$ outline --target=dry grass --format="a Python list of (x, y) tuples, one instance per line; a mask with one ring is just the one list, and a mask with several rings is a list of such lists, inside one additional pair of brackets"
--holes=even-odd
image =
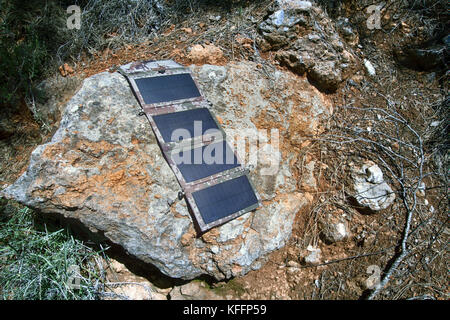
[[(385, 51), (379, 50), (374, 45), (370, 59), (377, 64), (377, 77), (371, 81), (361, 81), (358, 86), (348, 85), (335, 98), (338, 108), (333, 118), (328, 132), (320, 140), (327, 142), (327, 148), (334, 150), (333, 158), (356, 160), (369, 159), (378, 163), (397, 195), (394, 205), (377, 217), (376, 227), (372, 230), (375, 234), (376, 244), (373, 248), (355, 256), (361, 265), (367, 265), (366, 253), (374, 252), (380, 255), (376, 259), (372, 256), (371, 261), (382, 268), (382, 281), (379, 288), (363, 291), (361, 298), (401, 299), (419, 297), (448, 299), (448, 291), (445, 284), (448, 279), (448, 266), (446, 261), (448, 232), (448, 193), (447, 173), (442, 169), (448, 167), (448, 147), (447, 126), (442, 106), (447, 104), (446, 88), (440, 89), (438, 79), (429, 82), (426, 74), (420, 74), (397, 68)], [(346, 174), (344, 169), (340, 175), (343, 180)], [(341, 195), (339, 201), (345, 201), (346, 197)], [(347, 268), (354, 266), (357, 261), (353, 261)], [(422, 181), (426, 187), (422, 194)]]

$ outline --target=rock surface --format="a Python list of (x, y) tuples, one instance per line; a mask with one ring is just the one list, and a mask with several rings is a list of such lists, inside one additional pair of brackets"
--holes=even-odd
[(134, 274), (127, 269), (125, 265), (111, 258), (110, 261), (109, 266), (106, 271), (107, 284), (105, 287), (105, 291), (100, 296), (101, 299), (106, 300), (167, 300), (167, 296), (170, 290), (171, 289), (160, 289), (144, 278)]
[(358, 33), (354, 30), (354, 28), (349, 21), (349, 19), (345, 17), (339, 17), (336, 22), (336, 26), (339, 33), (346, 41), (346, 42), (352, 46), (356, 46), (359, 42), (359, 37)]
[(94, 233), (124, 248), (128, 253), (146, 263), (156, 266), (162, 273), (175, 278), (192, 279), (204, 274), (220, 279), (241, 275), (261, 267), (268, 253), (282, 247), (290, 236), (295, 216), (311, 199), (311, 195), (298, 192), (296, 177), (282, 148), (300, 144), (302, 135), (321, 132), (320, 120), (331, 115), (332, 110), (330, 102), (304, 79), (300, 79), (289, 73), (273, 70), (270, 80), (255, 63), (235, 63), (223, 67), (207, 65), (191, 68), (206, 97), (213, 102), (213, 111), (220, 119), (227, 134), (265, 128), (279, 128), (283, 140), (279, 154), (268, 144), (259, 149), (262, 159), (268, 155), (279, 155), (282, 160), (271, 175), (263, 175), (264, 160), (252, 171), (251, 177), (264, 201), (264, 206), (233, 221), (197, 237), (184, 199), (169, 208), (167, 202), (176, 198), (180, 188), (174, 175), (164, 159), (147, 119), (138, 115), (140, 109), (125, 79), (118, 73), (100, 73), (85, 80), (81, 88), (67, 104), (59, 128), (50, 142), (37, 147), (32, 154), (27, 171), (12, 185), (2, 191), (3, 195), (46, 213), (61, 215), (81, 223)]
[(317, 180), (314, 175), (316, 163), (315, 161), (311, 161), (305, 165), (302, 172), (302, 176), (300, 182), (300, 186), (302, 191), (303, 190), (309, 192), (316, 192), (317, 190)]
[[(277, 49), (276, 58), (280, 63), (299, 75), (306, 74), (313, 84), (323, 92), (334, 92), (342, 81), (346, 79), (354, 68), (356, 59), (351, 49), (347, 47), (334, 27), (332, 22), (319, 6), (309, 1), (295, 1), (279, 0), (271, 7), (267, 18), (259, 26), (259, 31), (262, 36), (260, 46), (264, 51)], [(354, 45), (356, 35), (355, 34), (351, 41)]]
[(211, 290), (206, 287), (205, 283), (196, 281), (194, 281), (181, 286), (174, 287), (169, 294), (171, 300), (223, 300), (224, 298), (216, 294)]
[(392, 189), (384, 180), (382, 171), (376, 164), (371, 161), (366, 161), (359, 167), (357, 166), (352, 168), (353, 187), (354, 193), (353, 197), (360, 206), (367, 208), (373, 211), (377, 211), (385, 209), (391, 205), (395, 199), (395, 194)]

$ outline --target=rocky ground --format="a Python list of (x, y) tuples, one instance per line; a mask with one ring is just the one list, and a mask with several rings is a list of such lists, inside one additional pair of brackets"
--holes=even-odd
[[(426, 48), (401, 47), (425, 36), (428, 25), (421, 25), (411, 11), (390, 5), (382, 11), (381, 30), (367, 28), (363, 3), (349, 1), (336, 7), (321, 1), (262, 1), (227, 11), (211, 7), (163, 30), (147, 42), (113, 51), (108, 49), (91, 58), (61, 66), (59, 73), (42, 84), (55, 94), (41, 108), (49, 124), (45, 131), (35, 128), (36, 138), (23, 145), (20, 138), (3, 147), (1, 179), (4, 186), (2, 195), (38, 210), (51, 219), (57, 218), (80, 228), (80, 235), (112, 245), (111, 259), (105, 260), (105, 299), (354, 299), (367, 297), (378, 272), (384, 280), (394, 264), (396, 271), (375, 298), (398, 299), (417, 297), (448, 299), (447, 249), (448, 233), (445, 141), (438, 133), (446, 130), (444, 108), (448, 90), (440, 56), (430, 58), (439, 47), (447, 50), (443, 39)], [(278, 129), (280, 134), (280, 166), (275, 176), (263, 176), (259, 166), (252, 173), (252, 179), (263, 199), (263, 208), (197, 237), (184, 202), (168, 208), (167, 201), (176, 197), (178, 186), (174, 176), (164, 160), (144, 118), (138, 116), (138, 106), (124, 78), (115, 71), (117, 67), (130, 61), (169, 58), (189, 66), (227, 133), (252, 129)], [(273, 155), (273, 151), (261, 148), (261, 154)], [(422, 70), (411, 70), (411, 63)]]

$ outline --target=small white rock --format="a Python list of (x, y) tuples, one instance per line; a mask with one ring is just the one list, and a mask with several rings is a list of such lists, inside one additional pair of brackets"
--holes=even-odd
[(442, 122), (440, 121), (434, 121), (429, 125), (432, 127), (436, 127)]
[(345, 239), (349, 237), (349, 232), (348, 228), (345, 223), (341, 222), (335, 223), (329, 222), (325, 222), (323, 227), (322, 234), (323, 235), (326, 242), (333, 243), (344, 240)]
[(314, 248), (310, 246), (309, 245), (307, 250), (311, 252), (311, 253), (304, 258), (305, 263), (311, 265), (316, 265), (320, 263), (321, 257), (321, 250), (318, 248)]
[(370, 76), (375, 76), (376, 74), (375, 68), (374, 67), (370, 61), (366, 59), (364, 59), (364, 64), (366, 68), (366, 69)]
[(288, 267), (297, 268), (299, 267), (299, 264), (296, 262), (291, 260), (291, 262), (290, 260), (287, 264)]
[(315, 286), (318, 288), (320, 288), (320, 281), (316, 279), (314, 282)]
[(215, 245), (213, 246), (211, 246), (211, 252), (215, 254), (219, 253), (219, 247)]

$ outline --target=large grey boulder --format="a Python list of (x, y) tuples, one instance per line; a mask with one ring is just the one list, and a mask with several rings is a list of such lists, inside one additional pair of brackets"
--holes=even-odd
[[(311, 200), (311, 196), (298, 191), (297, 182), (289, 164), (289, 157), (268, 145), (260, 147), (261, 160), (252, 172), (252, 178), (264, 202), (264, 206), (237, 219), (197, 237), (185, 200), (179, 201), (170, 208), (167, 201), (175, 199), (180, 188), (174, 174), (164, 159), (147, 119), (139, 115), (140, 108), (125, 78), (119, 74), (104, 72), (86, 79), (81, 88), (67, 104), (59, 128), (49, 143), (38, 146), (32, 154), (28, 169), (15, 183), (2, 191), (2, 195), (49, 214), (61, 215), (82, 224), (96, 234), (120, 246), (137, 259), (157, 267), (162, 273), (175, 278), (191, 279), (204, 274), (220, 279), (241, 275), (261, 267), (266, 260), (267, 254), (284, 246), (290, 235), (296, 214)], [(235, 63), (223, 67), (211, 66), (191, 67), (206, 97), (213, 102), (213, 112), (219, 117), (225, 131), (230, 134), (247, 130), (269, 127), (281, 128), (282, 146), (299, 143), (302, 135), (320, 132), (320, 119), (331, 116), (331, 103), (305, 80), (300, 79), (289, 73), (273, 70), (270, 80), (255, 63)], [(274, 155), (280, 158), (279, 164), (269, 176), (262, 173), (270, 159)]]

